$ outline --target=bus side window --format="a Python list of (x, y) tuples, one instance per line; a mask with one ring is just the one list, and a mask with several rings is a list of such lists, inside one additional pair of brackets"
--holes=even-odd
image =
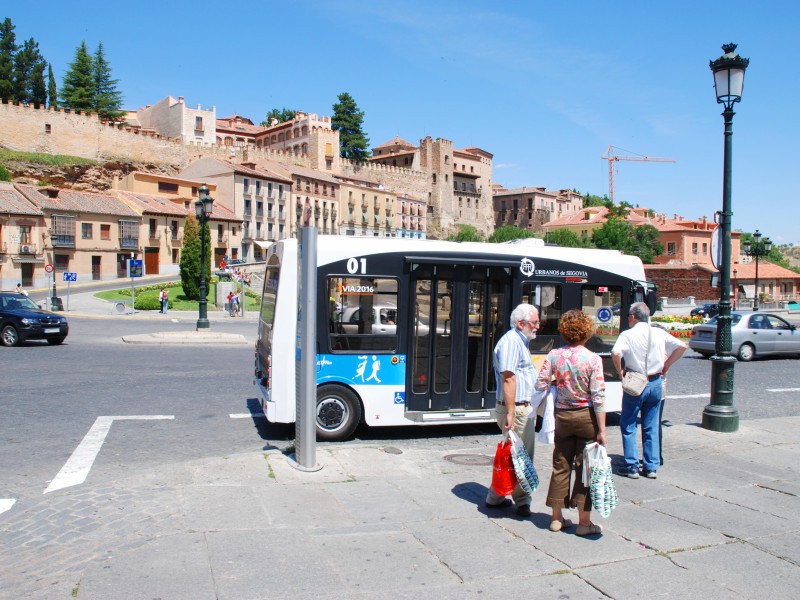
[(377, 351), (394, 352), (398, 346), (398, 308), (397, 304), (398, 284), (396, 279), (364, 277), (340, 277), (328, 277), (327, 287), (329, 294), (329, 341), (328, 346), (332, 351), (351, 352)]
[(522, 292), (522, 302), (534, 305), (539, 312), (540, 328), (535, 339), (529, 343), (529, 350), (535, 354), (545, 354), (555, 347), (565, 344), (558, 332), (558, 325), (563, 311), (562, 302), (562, 286), (555, 284), (534, 284), (530, 282), (524, 282)]

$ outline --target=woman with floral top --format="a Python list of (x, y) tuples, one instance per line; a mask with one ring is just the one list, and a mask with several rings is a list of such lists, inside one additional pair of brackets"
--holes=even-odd
[[(601, 358), (583, 346), (595, 334), (593, 319), (580, 310), (569, 310), (561, 319), (558, 329), (561, 336), (569, 345), (549, 351), (543, 364), (535, 387), (537, 391), (547, 390), (551, 384), (556, 386), (553, 468), (546, 503), (552, 510), (551, 531), (558, 531), (571, 527), (573, 523), (562, 516), (562, 508), (577, 507), (579, 512), (579, 523), (575, 534), (582, 536), (602, 533), (602, 527), (590, 522), (591, 501), (588, 488), (582, 484), (583, 450), (586, 444), (596, 441), (606, 446), (605, 423), (605, 385)], [(575, 472), (572, 490), (570, 495), (569, 482), (573, 461), (575, 466)]]

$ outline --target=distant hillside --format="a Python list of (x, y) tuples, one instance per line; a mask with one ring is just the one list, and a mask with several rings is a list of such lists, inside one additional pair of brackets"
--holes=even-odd
[(800, 267), (800, 246), (781, 246), (777, 248), (790, 263), (792, 267)]

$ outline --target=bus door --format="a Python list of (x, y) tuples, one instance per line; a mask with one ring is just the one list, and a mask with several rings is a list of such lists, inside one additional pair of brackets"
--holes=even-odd
[(509, 312), (511, 278), (508, 268), (495, 266), (439, 264), (412, 264), (410, 283), (409, 358), (406, 410), (427, 412), (436, 411), (486, 410), (494, 408), (496, 384), (492, 366), (492, 348), (505, 330)]

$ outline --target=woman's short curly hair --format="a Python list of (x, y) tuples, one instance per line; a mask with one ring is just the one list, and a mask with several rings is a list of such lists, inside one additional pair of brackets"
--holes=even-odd
[(580, 310), (570, 310), (563, 315), (558, 326), (558, 330), (562, 338), (570, 345), (578, 345), (584, 342), (594, 334), (595, 330), (594, 322), (587, 314)]

